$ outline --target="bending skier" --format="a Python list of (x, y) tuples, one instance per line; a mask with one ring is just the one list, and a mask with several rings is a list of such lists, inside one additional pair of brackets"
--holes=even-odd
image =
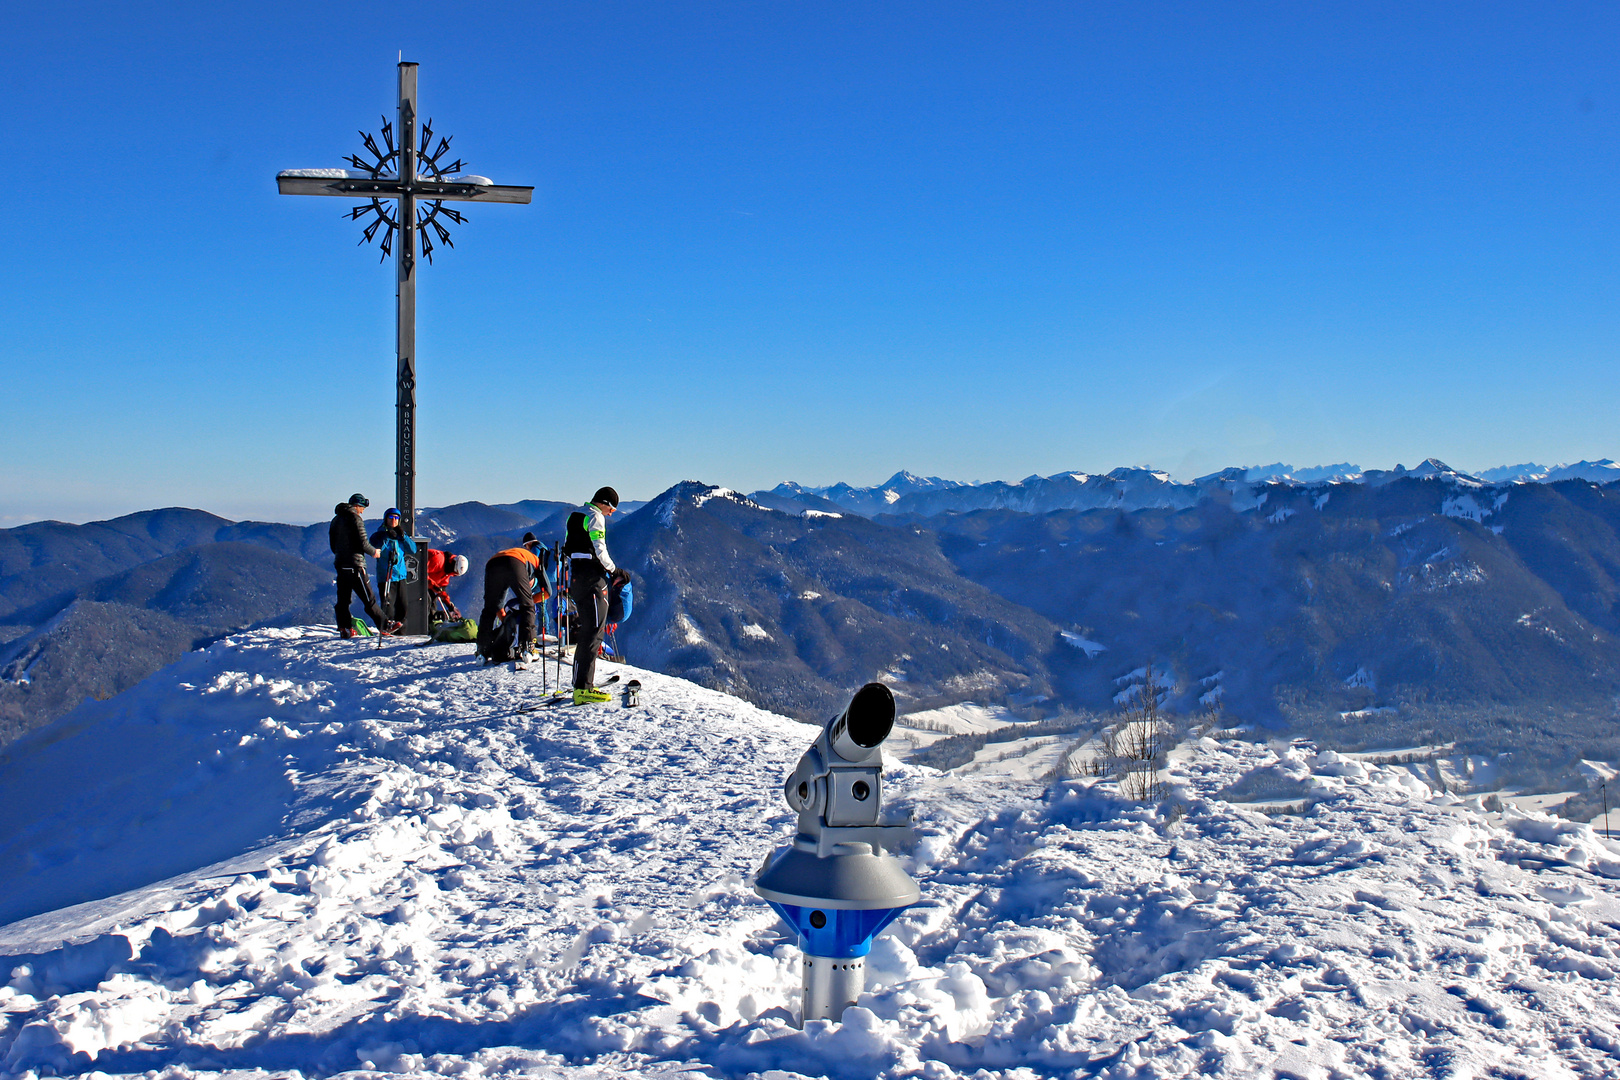
[(478, 652), (490, 663), (502, 662), (512, 657), (492, 656), (496, 617), (500, 615), (508, 590), (516, 596), (522, 619), (518, 641), (518, 656), (523, 656), (534, 643), (536, 635), (536, 596), (543, 600), (548, 595), (543, 568), (537, 552), (540, 543), (533, 533), (525, 533), (520, 546), (500, 551), (486, 562), (484, 585), (484, 604), (478, 624)]
[(595, 665), (603, 640), (609, 607), (608, 592), (610, 578), (616, 587), (629, 577), (628, 572), (616, 567), (608, 552), (605, 540), (605, 519), (616, 511), (620, 501), (613, 487), (601, 487), (588, 504), (568, 517), (564, 550), (571, 563), (570, 597), (576, 610), (577, 630), (575, 636), (573, 698), (575, 704), (607, 701), (611, 696), (594, 687)]
[(448, 595), (447, 586), (452, 577), (464, 575), (468, 569), (468, 561), (465, 556), (430, 548), (426, 554), (425, 567), (431, 600), (435, 600), (442, 604), (446, 617), (456, 621), (464, 617)]
[(334, 558), (337, 594), (335, 614), (340, 635), (345, 638), (355, 637), (350, 607), (353, 597), (358, 595), (366, 612), (381, 633), (387, 634), (385, 618), (377, 603), (365, 566), (366, 556), (376, 557), (380, 552), (367, 541), (361, 516), (370, 502), (361, 493), (355, 493), (347, 503), (336, 505), (334, 518), (329, 528), (329, 542)]

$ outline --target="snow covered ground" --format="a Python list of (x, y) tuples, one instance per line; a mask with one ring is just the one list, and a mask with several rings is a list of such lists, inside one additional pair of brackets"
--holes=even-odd
[(904, 755), (913, 750), (925, 749), (941, 739), (955, 735), (985, 733), (1021, 722), (1019, 716), (1002, 706), (987, 706), (974, 703), (962, 703), (956, 705), (904, 714), (898, 717), (886, 747), (894, 754)]
[[(474, 667), (469, 647), (342, 641), (314, 629), (247, 633), (188, 656), (125, 695), (90, 706), (0, 755), (0, 920), (32, 915), (0, 928), (0, 1073), (174, 1076), (383, 1075), (726, 1078), (861, 1077), (1614, 1077), (1620, 1068), (1620, 850), (1584, 825), (1436, 793), (1409, 770), (1291, 748), (1201, 739), (1171, 755), (1170, 797), (1156, 807), (1120, 801), (1108, 782), (1082, 778), (1044, 788), (1021, 773), (948, 774), (892, 763), (888, 790), (917, 814), (919, 841), (906, 861), (924, 896), (881, 937), (868, 963), (869, 991), (841, 1023), (793, 1027), (798, 953), (747, 878), (791, 826), (779, 783), (815, 732), (717, 693), (644, 671), (645, 706), (536, 707), (540, 675)], [(1291, 787), (1306, 794), (1307, 813), (1269, 815), (1219, 796)]]

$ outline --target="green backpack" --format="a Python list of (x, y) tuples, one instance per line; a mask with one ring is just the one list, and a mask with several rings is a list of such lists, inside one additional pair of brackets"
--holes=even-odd
[(355, 617), (351, 617), (354, 636), (359, 637), (367, 637), (374, 636), (373, 632), (367, 624), (361, 618)]
[(445, 620), (438, 623), (431, 632), (432, 640), (443, 643), (461, 643), (477, 641), (477, 623), (468, 617), (458, 620)]

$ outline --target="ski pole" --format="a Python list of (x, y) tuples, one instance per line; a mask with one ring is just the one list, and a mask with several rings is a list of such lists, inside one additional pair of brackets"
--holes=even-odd
[(571, 656), (570, 665), (576, 679), (578, 670), (578, 643), (574, 642), (572, 636), (576, 613), (571, 595), (572, 589), (572, 557), (570, 556), (567, 573), (569, 584), (569, 596), (567, 602), (566, 624), (568, 643), (573, 650)]
[(562, 691), (562, 597), (569, 595), (569, 584), (564, 577), (564, 569), (560, 554), (557, 564), (557, 600), (553, 610), (557, 620), (557, 690)]
[[(543, 649), (546, 626), (546, 618), (545, 605), (549, 597), (541, 599), (537, 612), (538, 632), (536, 646), (539, 652), (539, 659), (542, 677), (542, 694), (549, 694), (549, 674), (546, 660)], [(546, 576), (545, 570), (542, 563), (540, 575), (542, 587), (544, 587)]]
[(554, 645), (557, 654), (559, 690), (561, 689), (560, 658), (561, 643), (560, 632), (559, 598), (562, 584), (560, 561), (560, 542), (554, 542), (552, 550), (553, 556), (553, 572), (554, 576), (551, 614)]

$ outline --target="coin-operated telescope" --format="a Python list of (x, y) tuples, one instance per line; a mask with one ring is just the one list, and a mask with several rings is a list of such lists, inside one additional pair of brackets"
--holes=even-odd
[(876, 935), (904, 909), (919, 900), (920, 890), (892, 854), (885, 853), (911, 838), (911, 821), (879, 823), (882, 791), (882, 744), (892, 729), (896, 711), (893, 695), (882, 683), (869, 683), (857, 692), (844, 712), (832, 718), (785, 782), (786, 801), (799, 815), (795, 840), (768, 857), (755, 879), (755, 892), (770, 903), (798, 935), (803, 953), (803, 999), (800, 1026), (812, 1019), (838, 1020), (864, 989), (864, 960)]

